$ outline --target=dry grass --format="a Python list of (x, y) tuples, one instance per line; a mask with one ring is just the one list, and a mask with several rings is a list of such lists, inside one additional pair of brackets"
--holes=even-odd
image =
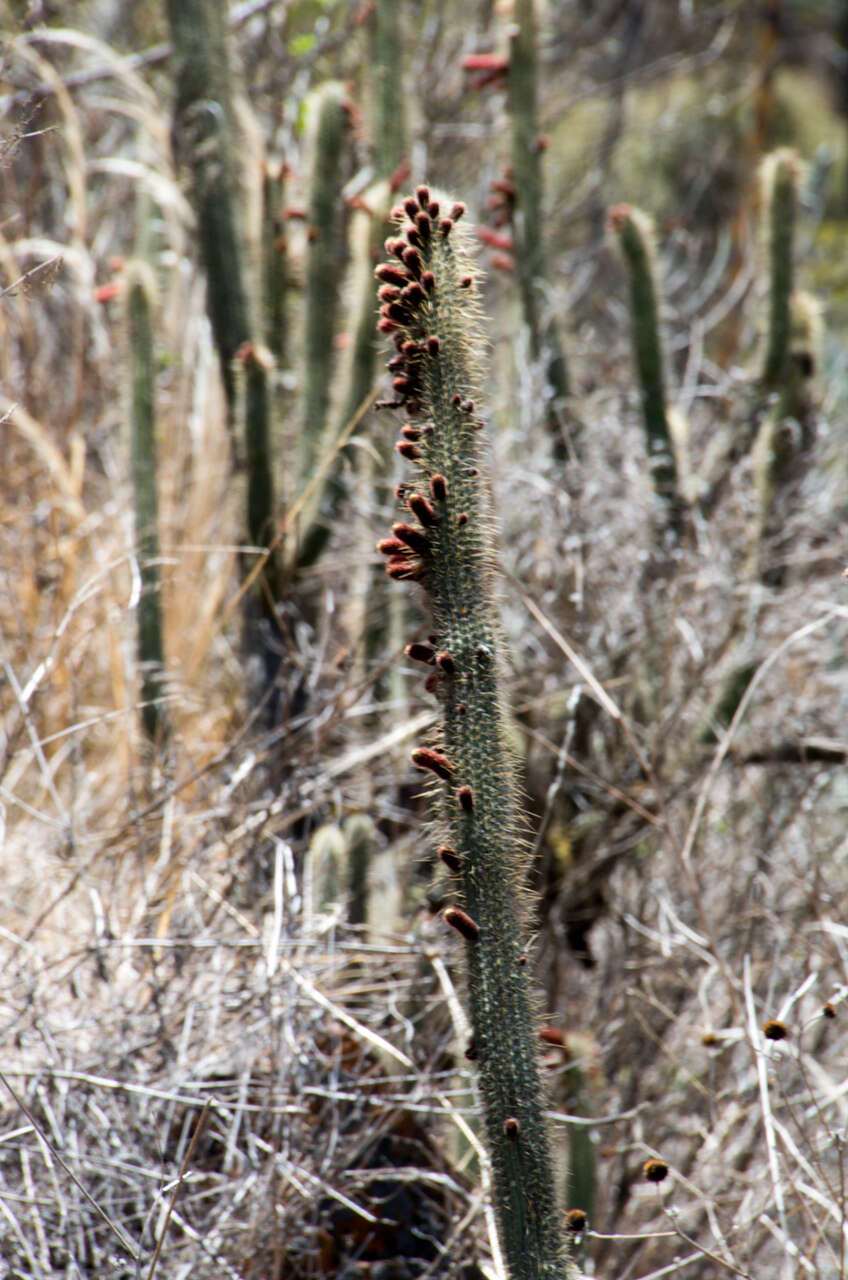
[[(453, 952), (438, 922), (423, 808), (403, 761), (433, 710), (409, 680), (410, 714), (376, 695), (388, 654), (367, 671), (361, 662), (362, 603), (351, 594), (364, 554), (344, 528), (306, 585), (316, 627), (297, 627), (299, 673), (310, 693), (306, 710), (269, 729), (250, 707), (241, 636), (242, 477), (233, 470), (219, 380), (192, 253), (191, 219), (170, 166), (166, 82), (79, 31), (11, 39), (0, 86), (10, 146), (0, 201), (0, 660), (2, 664), (0, 999), (0, 1277), (378, 1277), (499, 1275)], [(581, 1254), (588, 1271), (624, 1280), (666, 1276), (846, 1276), (844, 1019), (848, 977), (845, 744), (847, 605), (839, 572), (846, 527), (844, 362), (836, 335), (825, 348), (809, 447), (785, 487), (766, 558), (782, 579), (767, 589), (749, 572), (754, 489), (745, 462), (729, 472), (675, 558), (657, 551), (619, 280), (606, 253), (587, 249), (563, 210), (570, 247), (557, 256), (557, 300), (574, 320), (568, 339), (586, 427), (581, 465), (555, 472), (544, 435), (537, 374), (522, 356), (510, 283), (493, 283), (492, 476), (502, 532), (502, 607), (514, 654), (512, 695), (537, 855), (528, 871), (542, 897), (533, 955), (546, 1019), (566, 1029), (569, 1055), (547, 1054), (557, 1151), (565, 1159), (570, 1117), (592, 1121), (600, 1189)], [(125, 427), (121, 303), (94, 300), (115, 256), (133, 253), (135, 212), (152, 209), (159, 287), (160, 530), (171, 740), (155, 759), (139, 730), (135, 628), (138, 588)], [(756, 327), (754, 237), (731, 280), (724, 243), (677, 227), (666, 237), (663, 260), (676, 399), (690, 421), (692, 472), (701, 478), (746, 407)], [(363, 810), (376, 821), (377, 843), (368, 926), (347, 926), (342, 902), (322, 901), (312, 834)], [(497, 104), (447, 100), (460, 122), (431, 161), (433, 179), (454, 187), (497, 122)], [(732, 724), (704, 742), (703, 730), (730, 671), (751, 660), (757, 673)], [(463, 38), (441, 15), (415, 53), (418, 80), (432, 84)], [(264, 104), (261, 15), (278, 41), (271, 5), (239, 34), (250, 87)], [(350, 65), (348, 11), (323, 37), (321, 73)], [(468, 194), (480, 207), (495, 167), (487, 155)], [(714, 362), (728, 314), (738, 341), (732, 361)], [(385, 512), (359, 510), (369, 548), (385, 526)], [(664, 1183), (646, 1183), (640, 1168), (654, 1154), (671, 1166)], [(391, 429), (369, 419), (367, 447), (384, 447)], [(786, 1024), (785, 1040), (762, 1036), (768, 1018)], [(280, 429), (281, 457), (291, 443), (290, 413)], [(583, 925), (593, 964), (573, 947)]]

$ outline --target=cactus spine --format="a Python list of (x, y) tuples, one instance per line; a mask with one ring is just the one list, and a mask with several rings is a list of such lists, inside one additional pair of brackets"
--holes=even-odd
[(154, 307), (155, 285), (150, 267), (138, 260), (128, 266), (125, 277), (127, 322), (131, 365), (131, 446), (132, 474), (135, 502), (136, 551), (141, 579), (141, 591), (138, 606), (138, 655), (141, 670), (142, 724), (151, 741), (161, 741), (167, 728), (162, 705), (164, 693), (164, 657), (159, 568), (157, 470), (155, 431), (155, 389), (152, 312)]
[(305, 371), (299, 474), (302, 482), (309, 481), (320, 451), (328, 413), (333, 357), (340, 249), (340, 171), (348, 117), (344, 87), (336, 82), (329, 82), (315, 93), (313, 166), (308, 214), (308, 254), (306, 278), (304, 363)]
[(432, 774), (447, 848), (457, 873), (462, 906), (449, 908), (444, 919), (465, 939), (471, 1012), (488, 1144), (494, 1167), (494, 1196), (504, 1250), (512, 1277), (562, 1277), (565, 1253), (559, 1227), (526, 970), (521, 966), (525, 926), (520, 901), (524, 872), (514, 765), (509, 748), (499, 679), (504, 647), (496, 618), (492, 579), (494, 554), (480, 470), (480, 422), (476, 405), (481, 343), (473, 273), (456, 224), (465, 207), (435, 201), (425, 186), (396, 211), (399, 233), (385, 243), (394, 261), (379, 266), (382, 332), (391, 333), (398, 352), (390, 363), (394, 391), (410, 415), (396, 450), (415, 465), (415, 485), (401, 488), (407, 515), (380, 545), (390, 578), (423, 581), (431, 602), (434, 636), (429, 644), (411, 644), (406, 653), (428, 666), (444, 719), (440, 748), (420, 747), (411, 755), (415, 766)]
[(560, 431), (562, 408), (570, 390), (566, 360), (558, 333), (544, 296), (546, 285), (545, 255), (542, 231), (543, 218), (542, 209), (543, 190), (541, 165), (542, 143), (538, 130), (537, 97), (536, 23), (534, 0), (515, 0), (515, 24), (511, 37), (508, 81), (512, 136), (512, 179), (516, 192), (516, 204), (513, 217), (517, 254), (516, 259), (524, 316), (528, 328), (533, 359), (542, 359), (550, 407), (548, 418), (556, 443), (556, 456), (565, 457)]
[(619, 205), (609, 211), (609, 225), (616, 236), (624, 258), (629, 277), (633, 351), (640, 388), (646, 443), (654, 488), (667, 513), (667, 523), (679, 532), (683, 511), (674, 443), (667, 412), (662, 347), (660, 333), (658, 295), (655, 273), (652, 223), (643, 212), (628, 205)]

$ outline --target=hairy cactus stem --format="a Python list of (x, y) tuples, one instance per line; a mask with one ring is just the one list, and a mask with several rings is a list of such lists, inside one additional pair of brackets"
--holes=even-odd
[[(442, 707), (442, 735), (438, 748), (417, 748), (413, 763), (434, 774), (433, 789), (444, 833), (438, 856), (456, 877), (462, 905), (447, 908), (443, 919), (465, 939), (471, 1014), (488, 1143), (494, 1170), (494, 1195), (503, 1247), (512, 1277), (560, 1278), (569, 1272), (556, 1204), (527, 975), (521, 960), (527, 935), (520, 891), (524, 877), (515, 767), (509, 748), (499, 677), (504, 653), (493, 589), (494, 551), (482, 472), (482, 442), (475, 410), (480, 398), (481, 347), (478, 292), (463, 285), (474, 272), (466, 246), (461, 206), (436, 198), (423, 186), (397, 208), (393, 252), (408, 274), (401, 311), (384, 301), (382, 315), (393, 324), (395, 387), (419, 435), (402, 441), (417, 473), (418, 488), (399, 487), (398, 498), (417, 521), (426, 552), (405, 544), (408, 555), (390, 552), (387, 568), (391, 577), (420, 577), (430, 598), (433, 622), (428, 647), (411, 644), (406, 653), (436, 666), (428, 681)], [(393, 281), (401, 268), (384, 263), (376, 272), (378, 279)], [(394, 539), (409, 540), (406, 523), (393, 526)], [(422, 233), (422, 210), (430, 220), (429, 234)], [(407, 287), (413, 277), (421, 289)]]

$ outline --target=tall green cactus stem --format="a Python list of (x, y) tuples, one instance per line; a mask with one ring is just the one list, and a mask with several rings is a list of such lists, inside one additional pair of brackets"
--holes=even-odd
[[(362, 415), (362, 409), (374, 387), (376, 356), (374, 317), (377, 299), (372, 267), (381, 252), (389, 204), (388, 184), (380, 183), (359, 200), (360, 206), (352, 221), (351, 250), (355, 276), (354, 288), (356, 303), (354, 336), (346, 368), (346, 386), (336, 441), (343, 441), (350, 428)], [(342, 454), (338, 453), (330, 463), (325, 482), (315, 504), (316, 514), (309, 524), (298, 547), (298, 568), (305, 568), (314, 563), (322, 553), (347, 495), (348, 487)]]
[(462, 906), (447, 909), (444, 919), (465, 938), (471, 1014), (488, 1143), (494, 1169), (494, 1197), (504, 1252), (513, 1277), (563, 1277), (566, 1256), (559, 1226), (523, 948), (526, 937), (520, 890), (524, 879), (515, 765), (508, 743), (505, 707), (498, 684), (505, 649), (496, 616), (493, 585), (494, 552), (482, 478), (478, 396), (482, 345), (474, 273), (457, 224), (465, 208), (434, 199), (424, 186), (395, 211), (398, 233), (385, 243), (394, 261), (380, 265), (381, 330), (391, 334), (398, 352), (390, 362), (395, 394), (410, 415), (396, 448), (415, 468), (415, 482), (398, 490), (407, 512), (380, 546), (390, 578), (422, 581), (431, 603), (433, 635), (429, 643), (411, 643), (406, 655), (427, 665), (443, 714), (440, 748), (420, 747), (412, 753), (413, 764), (434, 776), (434, 795), (444, 828), (443, 862), (457, 874)]
[(537, 37), (534, 0), (516, 0), (514, 7), (515, 24), (511, 36), (508, 81), (512, 136), (511, 165), (516, 201), (513, 217), (516, 246), (516, 263), (525, 321), (528, 327), (532, 357), (543, 362), (550, 408), (548, 420), (554, 436), (556, 455), (565, 458), (566, 452), (561, 436), (562, 410), (570, 391), (567, 365), (561, 342), (546, 297), (546, 262), (543, 238), (543, 189), (541, 159), (543, 144), (539, 134), (537, 103)]
[(390, 179), (401, 163), (405, 152), (405, 100), (403, 88), (404, 79), (400, 70), (403, 62), (403, 49), (400, 30), (401, 0), (376, 0), (371, 18), (372, 115), (374, 126), (375, 167), (378, 179)]
[(341, 163), (349, 118), (344, 87), (338, 82), (330, 82), (318, 89), (313, 103), (314, 117), (313, 163), (308, 214), (308, 255), (306, 275), (304, 364), (304, 393), (300, 447), (299, 475), (302, 484), (308, 482), (321, 450), (328, 412), (333, 359), (341, 244)]
[(283, 216), (285, 164), (277, 162), (266, 166), (263, 182), (263, 253), (262, 276), (265, 342), (278, 367), (282, 365), (286, 354), (286, 295), (288, 284), (286, 241)]
[(347, 920), (350, 925), (365, 925), (368, 913), (369, 871), (377, 843), (377, 833), (373, 821), (365, 813), (350, 816), (344, 823), (343, 830), (345, 841), (348, 872), (347, 895)]
[(155, 434), (155, 386), (152, 313), (154, 308), (155, 284), (150, 267), (136, 260), (127, 266), (125, 275), (126, 309), (131, 370), (131, 444), (132, 474), (135, 504), (136, 552), (141, 580), (141, 591), (138, 606), (138, 627), (137, 648), (141, 672), (142, 722), (145, 732), (153, 742), (162, 741), (167, 727), (162, 705), (164, 694), (164, 655), (159, 563), (158, 531), (157, 460)]
[(197, 221), (198, 243), (207, 281), (207, 306), (229, 408), (231, 427), (234, 423), (236, 395), (231, 363), (239, 347), (249, 338), (249, 320), (242, 247), (237, 218), (238, 178), (233, 139), (230, 75), (226, 42), (225, 3), (221, 0), (165, 0), (171, 33), (176, 95), (174, 114), (174, 140), (176, 157), (186, 164), (190, 175), (192, 203)]
[(245, 449), (247, 476), (247, 517), (248, 533), (253, 546), (264, 548), (268, 553), (260, 580), (265, 613), (273, 616), (273, 603), (279, 598), (277, 555), (275, 547), (274, 497), (271, 458), (269, 391), (268, 385), (269, 363), (268, 353), (247, 342), (238, 353), (244, 370), (245, 382)]
[(654, 488), (667, 513), (667, 524), (679, 532), (684, 508), (680, 488), (674, 444), (666, 402), (662, 346), (660, 332), (658, 294), (655, 273), (652, 223), (643, 212), (628, 205), (619, 205), (609, 210), (608, 219), (610, 227), (617, 238), (629, 275), (633, 351), (639, 382), (648, 456)]
[(761, 378), (764, 388), (772, 390), (782, 388), (789, 374), (791, 326), (791, 302), (793, 287), (793, 246), (801, 166), (799, 155), (792, 149), (782, 148), (767, 156), (762, 167), (762, 192), (763, 224), (768, 265), (768, 311), (764, 361)]

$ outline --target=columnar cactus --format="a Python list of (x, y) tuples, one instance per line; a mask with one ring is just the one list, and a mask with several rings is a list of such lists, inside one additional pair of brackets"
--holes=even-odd
[(141, 262), (132, 262), (127, 268), (125, 276), (126, 307), (131, 373), (131, 444), (132, 474), (135, 505), (136, 551), (141, 581), (141, 591), (138, 604), (138, 656), (141, 669), (142, 723), (147, 734), (154, 741), (161, 740), (166, 728), (162, 704), (164, 689), (164, 662), (157, 523), (158, 511), (154, 394), (155, 390), (152, 311), (154, 306), (155, 286), (151, 269)]
[(445, 204), (422, 186), (394, 212), (398, 232), (385, 242), (392, 261), (379, 265), (380, 330), (391, 335), (397, 352), (389, 363), (396, 403), (410, 415), (395, 448), (414, 467), (415, 481), (397, 488), (404, 512), (380, 546), (390, 578), (422, 582), (432, 607), (432, 635), (407, 647), (407, 656), (429, 668), (427, 684), (440, 701), (443, 720), (440, 743), (415, 748), (411, 762), (430, 775), (443, 828), (440, 859), (455, 881), (460, 904), (446, 909), (444, 919), (464, 939), (474, 1040), (469, 1053), (478, 1063), (488, 1144), (494, 1167), (494, 1194), (504, 1252), (513, 1277), (563, 1277), (564, 1249), (557, 1213), (524, 952), (526, 937), (522, 890), (526, 872), (515, 783), (516, 766), (509, 749), (500, 679), (505, 648), (496, 616), (493, 586), (494, 553), (481, 466), (479, 389), (481, 340), (474, 271), (463, 244), (461, 204)]
[(791, 324), (791, 302), (793, 287), (793, 243), (801, 166), (798, 154), (792, 149), (782, 148), (768, 156), (762, 165), (762, 194), (764, 231), (768, 269), (768, 311), (762, 381), (767, 389), (777, 389), (783, 385), (789, 373)]
[(653, 231), (650, 219), (640, 210), (624, 204), (609, 209), (608, 222), (619, 243), (629, 275), (633, 352), (639, 381), (647, 449), (654, 488), (666, 510), (668, 524), (679, 528), (683, 510), (674, 444), (666, 404), (662, 347), (660, 335), (658, 296), (654, 266)]
[(566, 455), (559, 434), (563, 403), (570, 393), (566, 361), (559, 336), (545, 299), (546, 279), (543, 227), (541, 157), (544, 143), (539, 134), (537, 107), (536, 25), (534, 0), (515, 0), (515, 24), (511, 36), (508, 82), (512, 137), (511, 165), (515, 199), (513, 218), (516, 247), (516, 262), (525, 321), (528, 327), (531, 351), (535, 359), (542, 359), (550, 404), (549, 423), (555, 433), (556, 453)]
[(230, 77), (226, 40), (225, 5), (222, 0), (165, 0), (172, 38), (176, 99), (174, 111), (174, 141), (177, 158), (185, 163), (191, 176), (191, 196), (197, 224), (199, 250), (207, 278), (207, 308), (219, 357), (231, 419), (234, 415), (235, 390), (231, 364), (239, 347), (250, 337), (247, 295), (244, 283), (243, 247), (237, 216), (238, 176), (233, 138)]
[(263, 178), (263, 253), (262, 274), (265, 341), (278, 366), (283, 362), (286, 352), (286, 296), (288, 285), (288, 264), (283, 216), (284, 189), (286, 170), (285, 164), (278, 162), (266, 166)]
[(306, 270), (303, 417), (300, 441), (300, 476), (303, 483), (310, 478), (322, 444), (329, 405), (340, 263), (341, 197), (340, 167), (349, 116), (344, 85), (330, 81), (318, 90), (313, 105), (315, 113), (313, 159), (308, 217), (308, 257)]

